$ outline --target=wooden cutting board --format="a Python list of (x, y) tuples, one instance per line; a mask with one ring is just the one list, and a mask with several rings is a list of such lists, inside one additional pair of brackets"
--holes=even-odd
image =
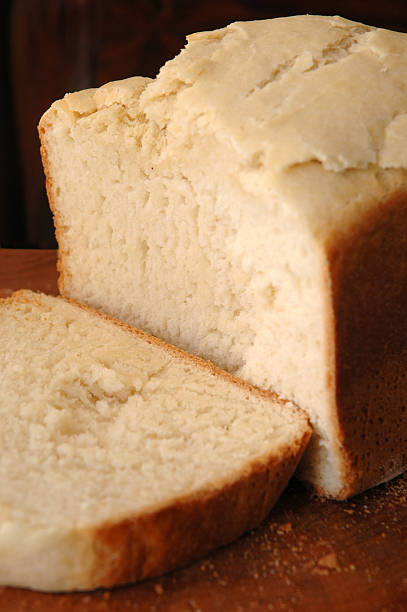
[[(149, 580), (137, 585), (88, 593), (62, 594), (44, 594), (21, 589), (0, 588), (0, 612), (50, 612), (59, 611), (92, 612), (161, 611), (198, 612), (259, 611), (398, 612), (407, 611), (407, 474), (345, 502), (337, 502), (318, 499), (296, 482), (292, 482), (267, 520), (257, 529), (233, 544), (183, 570), (177, 571), (159, 579)], [(19, 288), (37, 289), (56, 294), (56, 253), (52, 251), (17, 251), (0, 249), (0, 295), (7, 295)]]

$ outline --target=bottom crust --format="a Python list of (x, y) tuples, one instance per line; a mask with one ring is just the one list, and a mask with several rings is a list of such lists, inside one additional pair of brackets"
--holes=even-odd
[(210, 493), (199, 499), (182, 500), (155, 513), (133, 520), (129, 519), (115, 525), (105, 526), (95, 532), (98, 566), (85, 588), (106, 587), (135, 581), (156, 576), (185, 565), (216, 548), (229, 543), (247, 531), (259, 525), (268, 515), (295, 470), (311, 434), (307, 430), (294, 448), (287, 449), (284, 458), (271, 458), (267, 464), (257, 464), (248, 475), (221, 489)]

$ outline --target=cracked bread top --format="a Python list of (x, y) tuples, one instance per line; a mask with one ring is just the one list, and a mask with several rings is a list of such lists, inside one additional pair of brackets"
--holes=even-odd
[(187, 45), (178, 56), (166, 63), (155, 80), (137, 77), (108, 84), (100, 88), (74, 93), (55, 103), (43, 117), (40, 127), (47, 121), (48, 113), (63, 111), (67, 121), (72, 122), (116, 104), (125, 108), (137, 106), (137, 113), (159, 129), (159, 137), (166, 140), (161, 153), (169, 158), (185, 147), (186, 136), (206, 130), (216, 134), (216, 138), (240, 159), (240, 170), (237, 176), (245, 191), (254, 195), (268, 193), (282, 201), (304, 219), (314, 234), (327, 244), (339, 232), (348, 230), (369, 209), (388, 196), (407, 187), (407, 35), (372, 27), (337, 17), (307, 15), (259, 21), (234, 23), (220, 30), (189, 35)]
[[(276, 172), (310, 161), (318, 161), (328, 170), (339, 171), (352, 168), (365, 168), (370, 164), (376, 164), (383, 168), (407, 166), (407, 155), (402, 136), (407, 137), (407, 35), (374, 28), (340, 18), (310, 15), (232, 24), (220, 30), (195, 34), (188, 38), (188, 44), (179, 56), (165, 65), (156, 79), (142, 95), (142, 105), (148, 106), (148, 114), (160, 123), (179, 122), (185, 113), (199, 117), (200, 123), (207, 122), (231, 141), (248, 163), (255, 166), (264, 165)], [(176, 103), (169, 105), (166, 97), (177, 93)]]

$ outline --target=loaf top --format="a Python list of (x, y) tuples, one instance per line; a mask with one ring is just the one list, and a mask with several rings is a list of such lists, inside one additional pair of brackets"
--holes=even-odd
[(263, 163), (277, 172), (310, 161), (318, 161), (328, 170), (338, 171), (350, 168), (366, 168), (370, 163), (384, 167), (407, 167), (407, 35), (375, 28), (341, 18), (308, 15), (260, 21), (234, 23), (223, 29), (189, 36), (187, 46), (176, 59), (167, 63), (156, 80), (144, 94), (144, 99), (150, 101), (150, 112), (160, 122), (174, 117), (174, 110), (162, 96), (179, 93), (176, 111), (200, 116), (200, 121), (210, 121), (214, 128), (231, 140), (242, 156), (253, 164)]
[(194, 34), (188, 37), (188, 43), (178, 56), (166, 63), (154, 81), (137, 78), (76, 94), (65, 99), (65, 108), (72, 114), (88, 114), (116, 101), (123, 105), (140, 96), (140, 110), (171, 138), (180, 141), (186, 133), (210, 131), (216, 134), (216, 139), (239, 157), (239, 179), (246, 190), (257, 195), (268, 193), (302, 210), (315, 232), (345, 226), (360, 214), (360, 207), (371, 201), (379, 201), (407, 186), (407, 34), (375, 28), (338, 17), (305, 15), (259, 21), (233, 23), (222, 29)]

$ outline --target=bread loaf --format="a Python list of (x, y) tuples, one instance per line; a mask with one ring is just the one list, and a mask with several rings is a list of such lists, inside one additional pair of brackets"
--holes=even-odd
[(109, 586), (157, 575), (184, 564), (233, 539), (263, 521), (296, 467), (311, 432), (305, 413), (165, 343), (80, 305), (56, 298), (24, 291), (0, 302), (0, 405), (2, 426), (0, 432), (0, 584), (47, 590), (75, 590)]
[(337, 17), (301, 16), (235, 24), (216, 31), (193, 34), (182, 52), (164, 66), (155, 80), (134, 78), (69, 95), (54, 104), (41, 120), (40, 131), (50, 204), (54, 212), (59, 249), (60, 289), (64, 295), (76, 298), (206, 358), (258, 386), (270, 388), (308, 410), (315, 432), (301, 467), (301, 476), (323, 494), (342, 499), (399, 474), (407, 465), (407, 349), (407, 35), (367, 26)]

